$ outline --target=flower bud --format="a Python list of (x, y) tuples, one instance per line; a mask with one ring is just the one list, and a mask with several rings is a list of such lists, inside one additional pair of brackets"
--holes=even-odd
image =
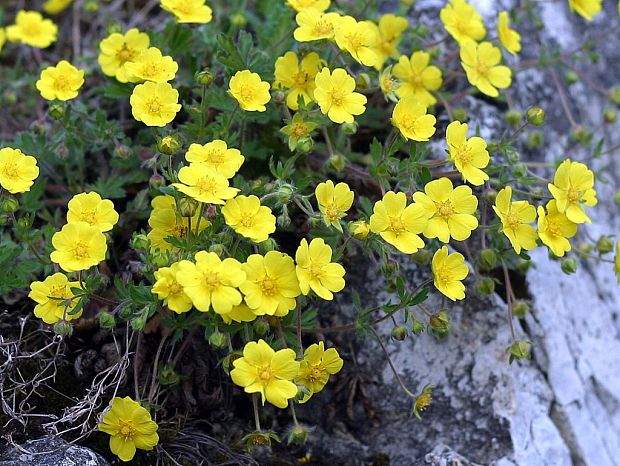
[(162, 187), (166, 186), (166, 182), (165, 178), (161, 175), (157, 173), (155, 173), (150, 177), (149, 182), (149, 186), (153, 189), (157, 190)]
[(209, 252), (215, 252), (218, 257), (223, 258), (224, 254), (225, 254), (226, 250), (225, 246), (219, 243), (214, 243), (216, 244), (212, 244), (208, 247)]
[(583, 241), (578, 244), (577, 249), (579, 252), (586, 255), (591, 253), (594, 249), (594, 245), (591, 244), (584, 241)]
[(543, 109), (539, 107), (532, 107), (527, 110), (527, 119), (529, 123), (535, 126), (542, 126), (545, 121), (545, 113)]
[(272, 238), (269, 238), (259, 243), (258, 242), (259, 253), (264, 255), (269, 252), (272, 251), (276, 251), (278, 248), (277, 242)]
[(523, 318), (529, 312), (530, 308), (527, 302), (526, 302), (522, 300), (518, 300), (513, 303), (512, 312), (513, 316), (517, 318)]
[(348, 226), (350, 234), (356, 239), (361, 240), (365, 240), (368, 236), (370, 232), (370, 226), (366, 221), (362, 220), (351, 222)]
[(65, 112), (65, 108), (64, 104), (60, 103), (50, 103), (48, 109), (48, 115), (52, 118), (56, 120), (59, 120), (64, 116)]
[(561, 269), (565, 274), (569, 275), (575, 273), (577, 269), (577, 261), (573, 258), (567, 258), (562, 261), (561, 265)]
[(115, 146), (113, 154), (116, 157), (122, 159), (127, 159), (133, 155), (133, 152), (131, 148), (123, 144), (119, 144)]
[(165, 386), (173, 386), (178, 384), (181, 379), (178, 373), (174, 369), (173, 363), (169, 363), (162, 367), (158, 374), (160, 383)]
[(403, 326), (395, 326), (392, 330), (391, 334), (391, 338), (394, 340), (399, 341), (403, 341), (407, 336), (407, 329)]
[(517, 163), (520, 159), (520, 154), (513, 148), (507, 148), (506, 151), (506, 156), (509, 161), (513, 163)]
[(17, 198), (10, 196), (11, 197), (1, 198), (0, 201), (0, 212), (5, 213), (12, 213), (16, 211), (19, 207), (19, 202)]
[(412, 318), (411, 327), (412, 332), (416, 335), (417, 335), (421, 334), (424, 330), (425, 326), (423, 322), (417, 319), (413, 316)]
[(614, 244), (611, 238), (603, 235), (598, 240), (596, 244), (596, 248), (600, 255), (601, 254), (606, 254), (612, 251), (613, 251), (614, 245)]
[(149, 241), (148, 237), (144, 234), (138, 234), (134, 233), (130, 243), (132, 249), (139, 251), (146, 251), (149, 247)]
[(243, 13), (239, 12), (235, 13), (230, 16), (230, 21), (233, 26), (240, 28), (246, 26), (247, 22), (247, 18)]
[(614, 195), (614, 200), (615, 204), (620, 206), (620, 191), (617, 191)]
[(116, 21), (112, 21), (107, 25), (106, 30), (107, 34), (110, 35), (114, 33), (122, 33), (122, 29), (121, 25), (117, 22)]
[(615, 85), (617, 86), (612, 87), (609, 91), (608, 97), (611, 102), (616, 105), (620, 105), (620, 85)]
[(356, 78), (355, 80), (356, 84), (356, 89), (361, 90), (366, 90), (370, 88), (371, 86), (371, 81), (370, 76), (366, 73), (359, 73)]
[(492, 278), (488, 277), (482, 277), (476, 284), (476, 290), (479, 295), (484, 296), (490, 296), (495, 290), (495, 282)]
[(182, 198), (178, 201), (178, 205), (177, 209), (180, 215), (185, 218), (189, 218), (195, 216), (197, 212), (198, 206), (196, 202), (192, 199), (188, 198)]
[(488, 189), (483, 192), (482, 196), (485, 202), (489, 204), (493, 204), (495, 203), (498, 192), (494, 189)]
[(8, 224), (10, 219), (10, 216), (5, 214), (0, 214), (0, 226), (3, 226)]
[(309, 434), (311, 430), (304, 427), (304, 426), (297, 424), (290, 430), (287, 441), (288, 441), (288, 444), (304, 445), (306, 443)]
[(617, 112), (613, 109), (606, 109), (604, 113), (604, 119), (605, 123), (612, 124), (617, 122)]
[(532, 149), (536, 149), (542, 146), (542, 145), (544, 138), (542, 132), (538, 131), (532, 131), (528, 136), (527, 143), (528, 147)]
[(196, 81), (199, 85), (205, 86), (209, 86), (214, 80), (215, 79), (213, 74), (212, 73), (209, 68), (204, 68), (203, 70), (196, 72), (194, 77)]
[(314, 143), (311, 137), (304, 137), (306, 138), (299, 139), (295, 147), (296, 150), (301, 153), (307, 153), (311, 151), (314, 145)]
[(254, 330), (257, 335), (262, 336), (266, 335), (270, 328), (269, 324), (266, 320), (262, 319), (258, 319), (253, 323)]
[(160, 153), (167, 155), (173, 155), (180, 150), (181, 144), (178, 136), (174, 135), (168, 135), (158, 139), (157, 144), (157, 148)]
[(448, 314), (445, 310), (440, 310), (438, 313), (434, 314), (430, 317), (429, 324), (429, 331), (433, 336), (441, 338), (447, 336), (450, 330), (450, 322)]
[(282, 91), (278, 90), (273, 93), (273, 97), (272, 99), (274, 103), (278, 104), (282, 104), (286, 102), (286, 98), (287, 98), (286, 94)]
[(517, 261), (516, 266), (516, 270), (521, 273), (524, 274), (532, 267), (532, 261), (521, 258), (520, 257)]
[(416, 264), (422, 266), (430, 264), (430, 263), (432, 259), (432, 253), (429, 251), (425, 249), (420, 249), (415, 253), (410, 256), (410, 257)]
[(570, 136), (573, 141), (581, 143), (582, 145), (586, 145), (589, 143), (593, 136), (591, 132), (583, 126), (579, 125), (573, 131)]
[(344, 123), (340, 126), (342, 130), (345, 135), (355, 135), (358, 129), (358, 123), (354, 121), (350, 123)]
[(208, 339), (210, 346), (211, 346), (217, 349), (224, 348), (227, 344), (225, 335), (216, 328), (211, 334)]
[(73, 326), (69, 322), (62, 320), (60, 320), (53, 325), (53, 329), (56, 334), (66, 336), (70, 336), (73, 332)]
[(530, 354), (531, 347), (531, 343), (523, 341), (517, 341), (512, 344), (508, 349), (510, 355), (509, 358), (509, 364), (516, 360), (531, 359), (531, 352)]
[(578, 80), (578, 76), (574, 71), (570, 70), (564, 76), (565, 82), (569, 85), (575, 84)]
[(84, 5), (84, 11), (88, 13), (94, 13), (98, 12), (100, 8), (100, 3), (96, 0), (87, 0)]
[(331, 168), (337, 172), (341, 172), (344, 168), (346, 165), (346, 158), (343, 156), (339, 154), (335, 154), (331, 156), (330, 156), (327, 163)]
[(110, 330), (115, 327), (115, 319), (114, 315), (108, 312), (102, 311), (96, 315), (99, 326), (103, 329)]
[(278, 188), (277, 193), (277, 197), (279, 201), (283, 204), (287, 204), (291, 199), (295, 191), (295, 187), (290, 184), (286, 183), (282, 183)]
[(481, 270), (492, 270), (496, 266), (497, 260), (497, 255), (495, 250), (487, 248), (480, 251), (478, 259), (478, 263)]
[(144, 312), (142, 314), (130, 320), (130, 324), (133, 329), (137, 331), (142, 331), (146, 325), (148, 313)]
[(12, 105), (16, 103), (18, 99), (17, 96), (16, 92), (10, 90), (6, 90), (3, 96), (4, 98), (4, 102), (9, 105)]
[(34, 122), (33, 122), (31, 126), (32, 131), (37, 135), (46, 135), (47, 131), (47, 126), (44, 121), (38, 120)]
[(151, 261), (155, 268), (159, 268), (166, 267), (170, 265), (170, 260), (168, 254), (156, 253), (151, 256)]
[(455, 121), (458, 121), (463, 123), (467, 122), (468, 118), (468, 114), (466, 109), (462, 107), (457, 107), (453, 109), (453, 117)]
[(519, 127), (521, 124), (523, 120), (523, 113), (519, 111), (513, 110), (509, 110), (504, 116), (505, 120), (511, 127), (515, 129)]
[(291, 220), (288, 214), (289, 213), (284, 212), (276, 218), (276, 222), (279, 228), (286, 228), (290, 226), (291, 222)]

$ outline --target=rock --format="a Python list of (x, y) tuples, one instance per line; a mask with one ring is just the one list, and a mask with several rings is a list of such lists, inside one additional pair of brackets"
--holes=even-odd
[(0, 456), (0, 466), (111, 466), (108, 462), (95, 452), (87, 448), (77, 445), (70, 444), (59, 438), (51, 437), (45, 437), (38, 439), (29, 441), (17, 448), (13, 447)]

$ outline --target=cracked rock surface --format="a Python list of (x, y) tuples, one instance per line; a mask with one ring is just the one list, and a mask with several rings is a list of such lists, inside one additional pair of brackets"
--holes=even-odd
[(36, 440), (28, 441), (18, 449), (14, 448), (10, 449), (0, 456), (0, 466), (109, 466), (109, 463), (100, 456), (88, 448), (68, 443), (61, 439), (50, 437), (46, 437)]

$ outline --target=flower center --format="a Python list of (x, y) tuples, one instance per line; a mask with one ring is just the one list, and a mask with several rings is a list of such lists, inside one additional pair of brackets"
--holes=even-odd
[(461, 164), (464, 165), (471, 163), (472, 159), (471, 149), (466, 145), (458, 147), (453, 146), (455, 150), (454, 158)]
[(8, 161), (3, 165), (2, 170), (3, 175), (10, 178), (14, 178), (18, 177), (19, 173), (18, 163), (12, 161)]
[(296, 138), (299, 138), (304, 137), (308, 135), (308, 131), (305, 125), (300, 123), (297, 123), (292, 125), (291, 130), (291, 135)]
[(40, 35), (41, 33), (41, 29), (38, 21), (28, 21), (21, 25), (21, 29), (23, 34), (30, 37), (34, 37)]
[(354, 49), (358, 49), (364, 45), (364, 38), (359, 32), (355, 31), (349, 34), (345, 35), (345, 38), (348, 42), (350, 47)]
[(323, 370), (321, 366), (321, 364), (315, 364), (309, 371), (307, 377), (308, 380), (313, 383), (320, 380), (321, 379), (323, 374)]
[(555, 219), (551, 217), (547, 217), (547, 226), (546, 231), (552, 236), (559, 237), (563, 236), (562, 231), (562, 229), (560, 223)]
[(86, 222), (92, 225), (96, 223), (96, 214), (95, 210), (86, 210), (81, 212), (81, 219)]
[(136, 54), (136, 52), (128, 47), (127, 44), (123, 44), (122, 48), (116, 53), (116, 57), (120, 62), (121, 65), (125, 64), (125, 63), (130, 61), (134, 61)]
[(422, 76), (416, 73), (409, 75), (409, 82), (411, 86), (417, 89), (418, 88), (422, 88), (423, 86), (422, 80)]
[(255, 88), (253, 85), (243, 84), (245, 85), (241, 85), (239, 90), (239, 94), (241, 98), (244, 102), (248, 102), (252, 101), (255, 97)]
[(394, 92), (396, 88), (396, 81), (393, 77), (389, 76), (382, 78), (382, 88), (384, 92), (389, 94), (390, 93)]
[(581, 196), (581, 192), (575, 188), (571, 186), (567, 191), (567, 198), (569, 203), (571, 204), (575, 204), (579, 201)]
[(169, 295), (175, 295), (183, 293), (183, 288), (178, 282), (174, 281), (173, 281), (169, 283), (168, 289)]
[(146, 106), (149, 114), (155, 115), (159, 115), (162, 109), (163, 105), (160, 101), (158, 97), (154, 97), (147, 101), (147, 102)]
[(512, 212), (508, 212), (508, 213), (505, 217), (505, 223), (508, 227), (509, 228), (514, 230), (515, 229), (519, 226), (521, 222), (520, 221), (517, 214)]
[(204, 283), (206, 287), (207, 288), (211, 291), (221, 286), (221, 283), (218, 272), (213, 272), (208, 275), (204, 275)]
[(211, 150), (207, 152), (207, 156), (206, 158), (208, 162), (214, 165), (221, 165), (224, 161), (224, 152), (220, 150)]
[(254, 215), (247, 213), (243, 213), (245, 214), (242, 214), (240, 219), (240, 223), (243, 227), (250, 228), (255, 225), (254, 224)]
[(323, 265), (314, 263), (313, 262), (310, 266), (309, 271), (310, 274), (312, 279), (316, 279), (319, 280), (322, 278), (323, 274)]
[(436, 202), (436, 215), (446, 220), (454, 214), (454, 209), (450, 200), (447, 200), (443, 202)]
[(181, 223), (176, 223), (170, 230), (170, 236), (173, 236), (179, 238), (183, 236), (186, 230), (186, 229), (185, 225)]
[(84, 242), (80, 241), (78, 241), (73, 251), (74, 258), (77, 260), (82, 260), (89, 257), (89, 255), (90, 257), (88, 244)]
[(216, 181), (212, 177), (206, 176), (199, 179), (196, 185), (201, 195), (204, 194), (213, 195), (216, 188)]
[(326, 207), (325, 212), (325, 216), (328, 222), (334, 222), (339, 220), (340, 218), (340, 211), (334, 204), (330, 204)]
[(302, 71), (299, 71), (299, 72), (295, 74), (293, 78), (295, 82), (298, 87), (303, 87), (307, 84), (308, 74)]
[(132, 421), (118, 420), (119, 428), (118, 435), (122, 437), (125, 441), (133, 439), (136, 431)]
[(161, 70), (157, 63), (151, 62), (145, 64), (142, 69), (142, 74), (145, 76), (150, 77), (154, 77), (161, 73)]
[(259, 283), (260, 288), (263, 294), (267, 296), (271, 296), (275, 295), (278, 291), (278, 286), (276, 281), (269, 276), (265, 275)]
[(330, 35), (332, 34), (334, 29), (333, 24), (329, 21), (324, 19), (320, 19), (315, 23), (314, 28), (314, 33), (317, 35)]
[(340, 90), (336, 89), (332, 89), (330, 94), (332, 103), (332, 105), (337, 106), (342, 106), (344, 102), (344, 93)]
[(390, 217), (390, 222), (389, 231), (390, 231), (395, 234), (394, 235), (398, 237), (399, 236), (406, 230), (403, 223), (401, 218), (399, 217)]
[(435, 276), (436, 280), (440, 283), (445, 284), (451, 281), (452, 279), (452, 274), (450, 268), (442, 266), (439, 266), (435, 271)]
[(476, 66), (476, 70), (479, 75), (479, 76), (486, 77), (488, 76), (490, 68), (487, 64), (478, 60)]
[(59, 76), (61, 77), (57, 77), (54, 81), (53, 86), (56, 91), (65, 91), (69, 90), (70, 86), (70, 85), (69, 81), (63, 76)]
[(270, 366), (263, 366), (265, 367), (258, 368), (257, 371), (257, 375), (259, 379), (263, 385), (268, 385), (271, 381), (273, 378), (273, 373)]

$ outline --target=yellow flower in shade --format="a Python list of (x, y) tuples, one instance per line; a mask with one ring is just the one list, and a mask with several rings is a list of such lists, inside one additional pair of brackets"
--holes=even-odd
[(509, 52), (514, 55), (515, 55), (521, 51), (521, 35), (516, 31), (510, 28), (510, 20), (508, 12), (504, 11), (499, 13), (497, 23), (497, 30), (499, 39), (502, 46)]
[(296, 272), (302, 294), (307, 296), (312, 289), (321, 299), (329, 300), (333, 300), (333, 293), (341, 291), (345, 285), (344, 277), (345, 271), (341, 264), (331, 262), (332, 254), (332, 248), (321, 238), (314, 238), (309, 245), (306, 239), (302, 239), (301, 243), (296, 252), (295, 260), (297, 265)]
[(304, 352), (304, 357), (300, 364), (299, 373), (295, 381), (299, 384), (304, 386), (309, 390), (310, 394), (303, 398), (300, 402), (305, 403), (314, 394), (319, 392), (324, 388), (328, 381), (330, 376), (339, 372), (343, 366), (343, 361), (335, 348), (324, 349), (324, 342), (321, 342), (310, 345)]
[(470, 271), (464, 261), (464, 257), (461, 253), (456, 253), (449, 254), (448, 247), (444, 246), (434, 254), (432, 261), (432, 268), (434, 285), (438, 291), (453, 301), (465, 299), (465, 287), (462, 282), (467, 276)]
[(398, 57), (398, 45), (401, 39), (402, 33), (408, 28), (408, 22), (406, 18), (387, 13), (380, 18), (378, 26), (371, 22), (370, 23), (373, 27), (377, 40), (372, 48), (377, 56), (375, 67), (378, 70), (382, 69), (385, 62), (388, 58), (394, 58)]
[(179, 263), (174, 263), (169, 267), (163, 267), (154, 272), (154, 276), (156, 281), (153, 285), (152, 289), (152, 293), (157, 295), (158, 299), (164, 302), (170, 310), (178, 314), (188, 312), (192, 307), (192, 301), (185, 293), (182, 285), (178, 283), (176, 276), (179, 270)]
[(295, 113), (291, 120), (285, 120), (286, 124), (280, 131), (288, 136), (288, 145), (290, 150), (292, 151), (296, 150), (299, 142), (306, 140), (311, 140), (311, 133), (315, 130), (318, 125), (314, 122), (305, 120), (300, 113)]
[(287, 4), (298, 12), (302, 11), (306, 9), (311, 8), (322, 12), (328, 9), (330, 5), (330, 0), (287, 0)]
[(225, 314), (230, 312), (234, 306), (238, 306), (242, 300), (242, 296), (238, 288), (246, 279), (246, 275), (238, 261), (233, 258), (220, 259), (216, 253), (212, 252), (201, 251), (195, 254), (195, 263), (186, 260), (180, 261), (176, 275), (176, 279), (183, 287), (185, 293), (191, 300), (195, 308), (202, 312), (207, 312), (212, 308), (217, 314)]
[(205, 4), (205, 0), (161, 0), (161, 8), (175, 16), (178, 23), (197, 23), (202, 24), (209, 23), (212, 19), (212, 9)]
[(20, 10), (17, 14), (15, 20), (15, 24), (11, 25), (6, 28), (6, 33), (8, 40), (25, 44), (26, 45), (38, 48), (46, 48), (56, 41), (58, 28), (54, 22), (49, 19), (44, 19), (40, 12)]
[(464, 180), (476, 186), (482, 185), (489, 177), (482, 169), (488, 166), (490, 158), (487, 148), (487, 144), (483, 138), (476, 136), (467, 139), (468, 124), (455, 121), (448, 125), (446, 132), (446, 137), (449, 154), (449, 160), (453, 162), (456, 168), (462, 175)]
[(248, 70), (239, 71), (230, 79), (229, 86), (229, 92), (237, 101), (240, 107), (246, 111), (255, 111), (264, 112), (266, 109), (265, 104), (269, 102), (271, 97), (269, 92), (270, 86), (269, 82), (262, 81), (260, 77), (257, 73), (253, 73)]
[[(616, 242), (616, 248), (614, 262), (614, 271), (616, 275), (618, 284), (620, 284), (620, 233)], [(620, 3), (619, 5), (619, 11), (620, 9)]]
[(98, 193), (94, 192), (77, 194), (71, 199), (68, 204), (67, 223), (85, 222), (92, 226), (97, 227), (101, 232), (110, 231), (119, 220), (119, 216), (115, 209), (112, 201), (106, 199), (102, 199)]
[(251, 322), (256, 320), (257, 316), (245, 303), (241, 303), (240, 305), (234, 306), (230, 312), (225, 314), (220, 315), (225, 324), (230, 324), (233, 322)]
[(159, 250), (161, 251), (176, 250), (165, 238), (180, 238), (186, 235), (191, 223), (193, 231), (199, 233), (212, 223), (200, 217), (198, 213), (190, 218), (181, 217), (176, 210), (176, 202), (172, 196), (156, 196), (151, 203), (152, 208), (148, 221), (149, 225), (152, 229), (147, 236), (150, 242), (150, 248), (152, 252)]
[(47, 0), (42, 6), (44, 12), (48, 14), (54, 15), (59, 13), (66, 9), (72, 2), (74, 0)]
[(36, 281), (31, 283), (28, 297), (37, 303), (34, 309), (35, 316), (42, 319), (47, 324), (53, 324), (61, 320), (70, 320), (79, 318), (83, 311), (81, 310), (73, 314), (71, 312), (75, 307), (80, 299), (72, 299), (74, 295), (70, 288), (79, 288), (79, 282), (75, 281), (69, 281), (67, 277), (61, 273), (56, 273), (47, 277), (42, 281)]
[(126, 69), (126, 64), (135, 61), (143, 51), (147, 50), (149, 46), (149, 36), (145, 33), (141, 32), (134, 28), (129, 30), (126, 34), (114, 33), (102, 40), (99, 45), (100, 51), (98, 58), (98, 62), (102, 70), (105, 75), (114, 77), (120, 82), (124, 83), (129, 81), (129, 77)]
[(414, 97), (405, 97), (398, 101), (393, 110), (391, 122), (398, 129), (404, 138), (416, 141), (428, 141), (434, 134), (436, 130), (435, 126), (436, 120), (435, 116), (427, 113), (427, 107), (421, 103)]
[(267, 240), (270, 234), (276, 230), (276, 219), (269, 207), (261, 206), (259, 198), (253, 195), (247, 196), (239, 195), (232, 199), (227, 200), (221, 211), (224, 217), (226, 224), (232, 228), (235, 232), (257, 243)]
[(472, 231), (478, 227), (478, 221), (474, 214), (477, 208), (478, 202), (477, 198), (473, 195), (470, 187), (465, 185), (454, 187), (450, 179), (444, 177), (425, 184), (424, 192), (417, 192), (413, 194), (414, 201), (423, 207), (429, 219), (428, 223), (423, 233), (428, 238), (436, 238), (447, 244), (451, 238), (461, 242), (470, 237)]
[(192, 143), (185, 155), (185, 159), (191, 163), (200, 163), (218, 173), (228, 179), (233, 177), (237, 172), (243, 163), (245, 159), (238, 149), (228, 147), (225, 141), (217, 139), (203, 145)]
[(327, 68), (323, 68), (315, 77), (316, 88), (314, 92), (314, 96), (316, 101), (320, 107), (322, 113), (328, 116), (330, 120), (336, 123), (352, 123), (354, 120), (353, 116), (364, 113), (367, 100), (365, 96), (359, 93), (354, 92), (355, 88), (355, 80), (343, 69), (338, 68), (331, 71)]
[(400, 85), (400, 83), (393, 74), (392, 70), (392, 66), (388, 66), (381, 71), (379, 78), (379, 85), (381, 90), (385, 97), (389, 101), (397, 101), (398, 99), (396, 95), (396, 92)]
[(363, 220), (358, 220), (349, 224), (349, 231), (353, 237), (359, 240), (365, 240), (368, 236), (371, 231), (369, 223)]
[(77, 97), (78, 91), (84, 83), (84, 70), (79, 70), (67, 61), (62, 60), (55, 66), (48, 67), (41, 72), (40, 78), (36, 83), (36, 87), (40, 92), (43, 98), (47, 100), (57, 100), (66, 101)]
[(335, 37), (336, 43), (340, 49), (347, 52), (358, 62), (367, 66), (376, 66), (379, 61), (379, 57), (373, 48), (377, 42), (376, 26), (371, 21), (363, 21), (359, 22), (354, 18), (350, 16), (344, 16), (338, 20), (337, 26), (335, 29)]
[(36, 158), (25, 154), (19, 149), (5, 147), (0, 150), (0, 186), (12, 194), (28, 192), (39, 174), (39, 170)]
[(153, 126), (162, 127), (173, 121), (177, 113), (181, 110), (181, 106), (178, 102), (179, 92), (166, 82), (162, 83), (146, 82), (135, 87), (130, 98), (130, 102), (132, 109), (132, 114), (137, 121), (141, 121), (148, 126)]
[(71, 272), (86, 270), (98, 264), (105, 259), (107, 249), (106, 238), (99, 228), (92, 226), (85, 222), (78, 222), (64, 225), (60, 232), (55, 233), (52, 238), (52, 243), (54, 250), (50, 256), (51, 261), (58, 264), (64, 271)]
[(412, 254), (424, 247), (424, 243), (419, 234), (425, 230), (429, 216), (420, 205), (414, 204), (407, 205), (406, 195), (401, 192), (397, 193), (390, 191), (385, 194), (382, 200), (376, 202), (373, 208), (373, 213), (370, 218), (370, 229), (373, 233), (377, 233), (387, 242), (403, 253)]
[(536, 230), (530, 223), (536, 219), (536, 208), (525, 200), (512, 202), (512, 188), (509, 186), (501, 190), (497, 195), (493, 208), (500, 219), (502, 226), (501, 230), (509, 240), (516, 253), (520, 254), (522, 249), (529, 250), (536, 248), (536, 241), (538, 237)]
[(548, 184), (548, 188), (551, 193), (557, 202), (557, 208), (560, 213), (565, 213), (568, 219), (575, 223), (592, 222), (585, 212), (585, 206), (593, 206), (597, 204), (596, 192), (594, 189), (594, 174), (585, 164), (578, 162), (574, 162), (569, 159), (562, 162), (558, 167), (555, 174), (553, 183)]
[(339, 220), (345, 217), (347, 212), (352, 206), (354, 198), (354, 194), (346, 183), (342, 182), (335, 185), (331, 180), (318, 184), (315, 190), (315, 196), (324, 221), (328, 226), (332, 225), (340, 231), (343, 231)]
[(300, 42), (306, 42), (324, 39), (333, 39), (335, 29), (341, 18), (340, 14), (333, 12), (329, 13), (325, 13), (313, 8), (309, 8), (301, 11), (296, 15), (296, 22), (298, 26), (294, 31), (294, 39)]
[(104, 415), (98, 426), (99, 430), (110, 435), (110, 450), (124, 462), (131, 461), (135, 455), (136, 449), (151, 450), (158, 444), (159, 438), (157, 433), (158, 425), (153, 421), (149, 412), (137, 402), (128, 397), (121, 398), (116, 397), (111, 400), (109, 409)]
[(228, 179), (211, 168), (204, 162), (193, 163), (180, 169), (178, 176), (181, 183), (172, 183), (173, 186), (188, 196), (193, 198), (200, 202), (212, 204), (224, 204), (225, 200), (232, 199), (238, 193), (239, 189), (230, 187)]
[(233, 361), (234, 368), (230, 374), (233, 382), (244, 389), (245, 393), (260, 393), (263, 406), (266, 401), (280, 408), (287, 408), (288, 400), (295, 397), (297, 393), (297, 386), (291, 381), (298, 375), (300, 363), (295, 360), (295, 352), (291, 349), (282, 349), (276, 352), (262, 339), (257, 342), (249, 342), (245, 345), (242, 357)]
[(575, 235), (578, 228), (577, 224), (568, 219), (565, 213), (559, 212), (556, 200), (551, 200), (546, 204), (546, 209), (542, 206), (538, 206), (538, 234), (543, 243), (558, 257), (562, 257), (567, 252), (571, 250), (571, 245), (568, 239)]
[(401, 56), (398, 62), (393, 68), (394, 76), (399, 79), (400, 83), (396, 93), (400, 98), (409, 97), (413, 97), (419, 102), (428, 107), (438, 102), (431, 92), (439, 89), (442, 84), (442, 72), (437, 66), (429, 65), (430, 59), (430, 54), (422, 51), (415, 51), (410, 58), (406, 56)]
[(462, 66), (466, 73), (468, 81), (482, 93), (492, 97), (496, 97), (500, 94), (497, 89), (504, 89), (510, 86), (512, 79), (512, 73), (510, 68), (499, 64), (501, 60), (501, 52), (499, 48), (495, 47), (489, 42), (485, 42), (477, 44), (471, 40), (461, 44), (460, 56)]
[(140, 53), (136, 60), (125, 64), (125, 68), (129, 81), (134, 82), (144, 81), (161, 82), (165, 82), (173, 80), (178, 70), (178, 64), (169, 56), (163, 56), (161, 51), (155, 47), (150, 47)]
[[(577, 13), (585, 19), (591, 21), (593, 17), (601, 12), (602, 8), (602, 0), (568, 0), (569, 6), (571, 11)], [(620, 3), (618, 9), (620, 10)]]
[(487, 34), (485, 29), (482, 16), (465, 0), (450, 0), (448, 4), (440, 11), (440, 18), (447, 32), (460, 44), (470, 40), (479, 41)]
[(255, 315), (266, 315), (286, 316), (288, 312), (296, 307), (296, 299), (301, 293), (298, 280), (295, 274), (295, 265), (293, 259), (286, 254), (276, 251), (270, 251), (264, 256), (254, 254), (249, 256), (246, 263), (241, 265), (246, 274), (246, 281), (240, 285), (240, 290), (245, 296), (245, 302)]
[(301, 95), (304, 103), (307, 104), (313, 100), (314, 88), (316, 87), (315, 78), (321, 67), (322, 61), (317, 53), (312, 52), (305, 56), (300, 62), (297, 56), (294, 52), (288, 52), (283, 56), (278, 58), (275, 63), (275, 78), (274, 87), (282, 88), (288, 90), (287, 99), (287, 106), (293, 110), (298, 110), (298, 100)]

